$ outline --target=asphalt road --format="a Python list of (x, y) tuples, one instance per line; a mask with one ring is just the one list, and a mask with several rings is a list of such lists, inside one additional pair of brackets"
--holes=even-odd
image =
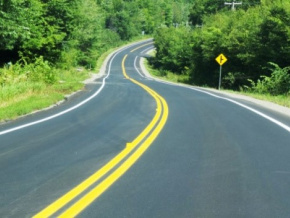
[(142, 52), (151, 47), (150, 40), (120, 50), (109, 60), (105, 76), (87, 85), (83, 91), (73, 96), (60, 106), (28, 116), (0, 126), (0, 217), (67, 217), (72, 214), (79, 217), (201, 217), (284, 217), (290, 217), (290, 117), (267, 109), (251, 102), (235, 100), (209, 91), (159, 82), (146, 77), (142, 72), (139, 65), (139, 58), (146, 55)]

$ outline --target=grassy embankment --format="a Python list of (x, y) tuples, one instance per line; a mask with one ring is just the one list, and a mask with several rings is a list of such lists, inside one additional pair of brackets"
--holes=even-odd
[(73, 69), (59, 72), (58, 79), (56, 83), (52, 84), (48, 84), (41, 82), (22, 81), (18, 79), (14, 82), (4, 86), (0, 88), (0, 121), (7, 121), (32, 112), (38, 110), (48, 107), (64, 99), (65, 95), (69, 94), (80, 89), (82, 89), (83, 85), (81, 82), (82, 81), (89, 76), (88, 71), (84, 70), (79, 70)]
[[(232, 93), (240, 94), (252, 97), (257, 99), (262, 100), (268, 101), (282, 106), (289, 107), (290, 109), (290, 95), (283, 95), (273, 96), (269, 94), (262, 94), (251, 92), (243, 91), (223, 90), (224, 91)], [(147, 60), (146, 59), (145, 64), (145, 65), (150, 74), (158, 78), (173, 82), (181, 83), (185, 83), (189, 80), (189, 76), (185, 75), (178, 75), (170, 72), (166, 72), (166, 73), (158, 71), (157, 69), (153, 69), (151, 65), (149, 64)], [(154, 52), (150, 54), (154, 56)]]
[[(65, 98), (65, 96), (79, 90), (83, 89), (84, 85), (83, 81), (90, 77), (90, 71), (82, 68), (72, 68), (69, 70), (54, 69), (55, 73), (56, 81), (51, 84), (40, 81), (32, 81), (27, 79), (27, 74), (30, 74), (29, 70), (26, 72), (18, 73), (18, 71), (12, 68), (17, 66), (7, 66), (1, 69), (2, 79), (3, 81), (3, 74), (6, 74), (5, 79), (5, 85), (0, 86), (0, 122), (8, 121), (35, 111), (43, 109), (55, 104)], [(99, 72), (103, 62), (108, 55), (117, 48), (112, 48), (101, 55), (98, 59), (93, 73)], [(136, 41), (140, 40), (140, 37), (135, 39), (131, 41)], [(122, 45), (129, 43), (125, 41)], [(1, 77), (0, 79), (0, 85), (1, 83)], [(8, 83), (7, 80), (11, 80)]]

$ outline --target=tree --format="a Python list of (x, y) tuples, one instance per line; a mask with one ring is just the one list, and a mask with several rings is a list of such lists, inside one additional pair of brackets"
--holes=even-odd
[[(273, 62), (284, 68), (289, 66), (290, 52), (290, 21), (289, 17), (290, 11), (290, 5), (289, 1), (274, 1), (265, 3), (263, 2), (255, 1), (253, 6), (247, 1), (242, 1), (247, 5), (234, 12), (226, 8), (218, 7), (219, 1), (197, 0), (193, 5), (190, 18), (194, 24), (202, 24), (201, 28), (193, 26), (191, 34), (187, 35), (179, 34), (180, 29), (164, 30), (157, 31), (156, 42), (157, 53), (155, 62), (158, 63), (161, 69), (165, 68), (179, 74), (184, 67), (189, 67), (192, 83), (199, 85), (208, 85), (213, 87), (217, 85), (218, 69), (215, 59), (220, 53), (224, 53), (228, 57), (229, 61), (223, 66), (224, 71), (228, 73), (223, 74), (224, 84), (227, 88), (238, 89), (245, 85), (249, 85), (249, 80), (256, 82), (263, 75), (269, 77), (272, 71), (267, 68), (268, 62)], [(184, 46), (180, 46), (182, 42), (186, 42), (188, 47), (191, 47), (191, 51), (183, 54), (183, 50)], [(183, 60), (191, 60), (190, 64)]]
[(274, 7), (270, 9), (268, 17), (266, 16), (260, 27), (260, 31), (258, 35), (259, 40), (260, 40), (258, 52), (260, 65), (265, 66), (269, 62), (273, 62), (277, 64), (282, 67), (286, 67), (289, 63), (290, 51), (290, 43), (289, 39), (290, 35), (290, 16), (284, 8), (278, 7)]

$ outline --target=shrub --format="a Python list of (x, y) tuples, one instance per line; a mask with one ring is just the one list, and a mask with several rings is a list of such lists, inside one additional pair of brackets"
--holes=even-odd
[(33, 63), (28, 64), (24, 59), (21, 60), (15, 64), (9, 64), (4, 67), (5, 68), (0, 68), (0, 84), (2, 87), (6, 85), (15, 84), (21, 82), (27, 81), (36, 82), (43, 82), (47, 84), (52, 84), (56, 82), (57, 80), (57, 70), (51, 66), (49, 62), (45, 60), (44, 60), (42, 56), (38, 57), (40, 58), (36, 58), (35, 62)]
[(279, 95), (283, 94), (287, 95), (290, 94), (290, 66), (284, 68), (280, 68), (277, 64), (273, 63), (269, 64), (273, 67), (271, 76), (261, 76), (261, 80), (260, 78), (255, 84), (254, 82), (250, 80), (250, 81), (252, 85), (252, 90), (259, 93), (269, 93), (273, 95)]
[(28, 74), (28, 79), (34, 82), (40, 82), (42, 81), (48, 84), (52, 84), (56, 82), (57, 78), (57, 74), (56, 69), (52, 68), (48, 61), (44, 60), (42, 56), (38, 57), (35, 62), (31, 64), (27, 65), (24, 66), (24, 69), (28, 71), (25, 72)]

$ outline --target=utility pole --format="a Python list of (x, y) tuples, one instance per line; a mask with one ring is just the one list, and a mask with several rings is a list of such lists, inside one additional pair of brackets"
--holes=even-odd
[(242, 2), (238, 2), (232, 1), (234, 2), (229, 3), (231, 2), (226, 2), (223, 4), (227, 5), (231, 5), (231, 8), (234, 12), (235, 10), (235, 6), (238, 5), (242, 5)]

